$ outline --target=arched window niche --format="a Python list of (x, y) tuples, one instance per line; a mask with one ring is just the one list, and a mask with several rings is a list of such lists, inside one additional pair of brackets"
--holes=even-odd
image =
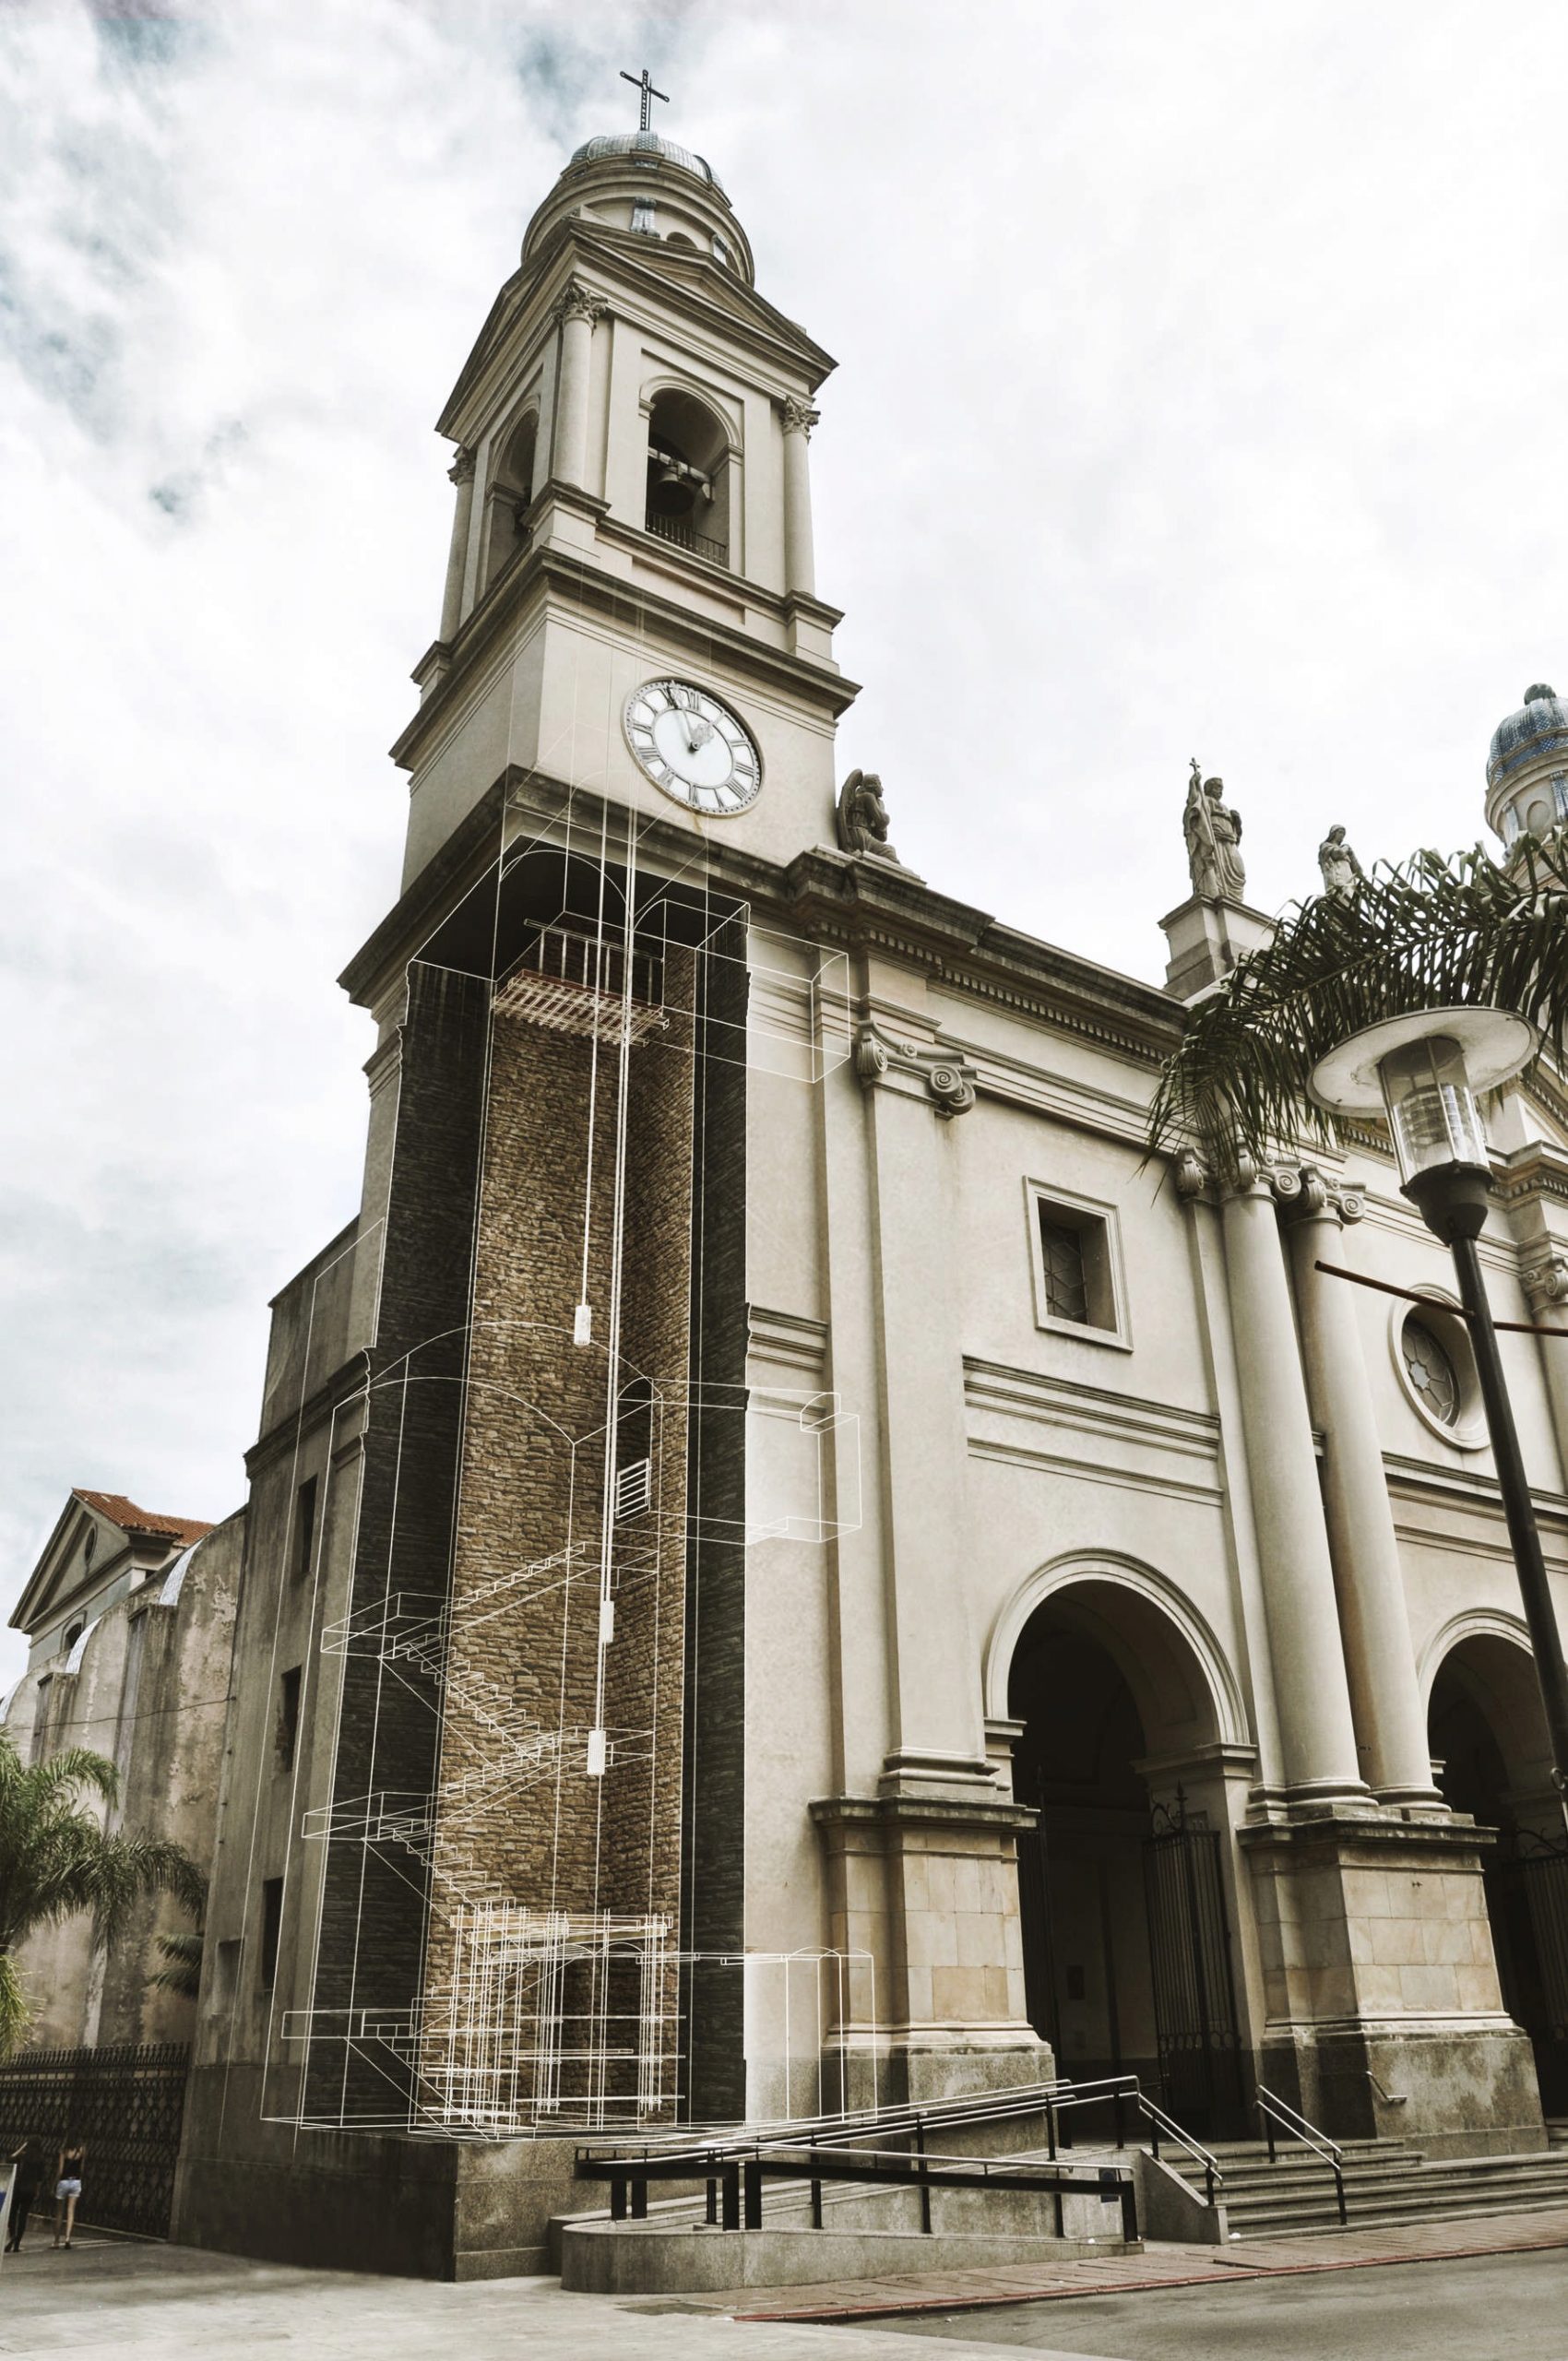
[(487, 590), (525, 546), (529, 538), (525, 521), (535, 486), (539, 422), (538, 410), (530, 409), (523, 415), (501, 446), (500, 457), (493, 469), (486, 495), (487, 523), (484, 587)]
[(657, 394), (650, 404), (645, 523), (649, 533), (722, 565), (731, 566), (730, 439), (722, 423), (704, 403), (682, 389), (667, 389)]

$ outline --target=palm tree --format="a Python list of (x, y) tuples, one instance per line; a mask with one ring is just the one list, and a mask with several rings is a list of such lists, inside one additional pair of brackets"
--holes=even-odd
[(0, 1731), (0, 2059), (15, 2052), (25, 2036), (30, 2014), (16, 1968), (15, 1951), (30, 1933), (86, 1910), (94, 1914), (94, 1943), (108, 1942), (137, 1899), (159, 1891), (172, 1893), (197, 1916), (205, 1900), (205, 1880), (183, 1848), (172, 1843), (132, 1834), (106, 1833), (82, 1799), (92, 1797), (112, 1809), (119, 1801), (120, 1779), (114, 1763), (89, 1750), (71, 1748), (42, 1762), (23, 1766), (13, 1739)]
[(1229, 1176), (1243, 1157), (1258, 1163), (1304, 1137), (1330, 1141), (1335, 1124), (1307, 1097), (1306, 1082), (1318, 1059), (1360, 1031), (1384, 1019), (1438, 1007), (1479, 1006), (1511, 1009), (1531, 1018), (1561, 1062), (1568, 1023), (1568, 825), (1542, 836), (1520, 838), (1503, 869), (1481, 847), (1447, 860), (1429, 850), (1360, 878), (1349, 898), (1316, 895), (1285, 912), (1270, 939), (1190, 1009), (1182, 1041), (1163, 1068), (1149, 1119), (1150, 1148), (1192, 1147), (1218, 1176)]

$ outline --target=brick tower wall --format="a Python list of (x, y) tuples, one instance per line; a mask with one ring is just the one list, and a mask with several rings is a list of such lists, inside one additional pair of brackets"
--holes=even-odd
[[(650, 1383), (651, 1506), (611, 1524), (616, 1628), (607, 1653), (602, 1715), (612, 1752), (604, 1776), (588, 1775), (586, 1734), (596, 1725), (600, 1571), (612, 1367), (607, 1354), (620, 1102), (617, 1047), (581, 1039), (513, 1015), (493, 1018), (476, 1247), (472, 1335), (453, 1584), (425, 1990), (430, 2059), (459, 2065), (449, 2096), (456, 2113), (504, 2087), (526, 2104), (532, 2088), (529, 2018), (539, 1993), (494, 1966), (482, 1930), (518, 1923), (492, 1910), (667, 1916), (672, 1949), (679, 1912), (694, 1101), (691, 1019), (680, 1014), (628, 1055), (619, 1384), (642, 1376)], [(581, 1287), (585, 1216), (594, 1343), (573, 1343), (573, 1315)], [(669, 955), (666, 1001), (689, 1009), (695, 955)], [(611, 2013), (639, 2007), (635, 1965), (612, 1968)], [(519, 2009), (524, 2023), (505, 2055), (483, 2045), (482, 2018), (499, 2024)], [(676, 2087), (673, 1982), (660, 1993), (668, 2028), (661, 2087)], [(567, 2018), (589, 2004), (589, 1970), (569, 1968), (563, 2003)], [(566, 2065), (561, 2095), (579, 2098), (584, 2070)], [(612, 2069), (612, 2095), (626, 2097), (633, 2068)], [(625, 2047), (626, 2026), (611, 2026), (609, 2047)], [(490, 2084), (461, 2079), (477, 2065)]]

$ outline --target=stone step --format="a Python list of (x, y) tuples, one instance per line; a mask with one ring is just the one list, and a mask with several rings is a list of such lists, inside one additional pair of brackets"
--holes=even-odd
[[(1561, 2213), (1562, 2198), (1538, 2195), (1503, 2198), (1484, 2204), (1424, 2201), (1400, 2207), (1380, 2206), (1363, 2210), (1348, 2207), (1348, 2229), (1408, 2227), (1429, 2220), (1481, 2220), (1497, 2213)], [(1295, 2213), (1248, 2220), (1234, 2235), (1241, 2239), (1306, 2236), (1336, 2231), (1341, 2227), (1336, 2208), (1303, 2215)]]

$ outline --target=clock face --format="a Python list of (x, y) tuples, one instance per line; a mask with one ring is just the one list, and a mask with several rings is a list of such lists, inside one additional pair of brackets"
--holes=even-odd
[(647, 682), (628, 698), (624, 713), (624, 730), (634, 756), (647, 775), (668, 794), (694, 811), (711, 816), (732, 816), (747, 809), (759, 796), (762, 780), (760, 754), (749, 731), (731, 709), (706, 690), (672, 678)]

